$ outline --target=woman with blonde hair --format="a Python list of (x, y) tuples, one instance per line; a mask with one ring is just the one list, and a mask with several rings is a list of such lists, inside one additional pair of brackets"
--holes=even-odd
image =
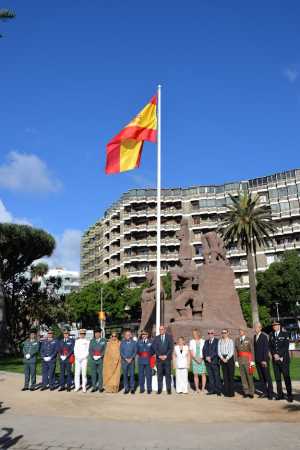
[[(200, 330), (194, 329), (192, 333), (193, 337), (189, 344), (189, 348), (191, 356), (192, 365), (192, 369), (194, 377), (195, 391), (198, 393), (205, 391), (206, 381), (206, 368), (205, 363), (203, 357), (203, 348), (205, 340), (201, 338)], [(201, 376), (201, 391), (199, 388), (199, 376)]]
[(107, 344), (106, 351), (105, 350), (104, 360), (103, 375), (105, 392), (110, 393), (117, 393), (119, 390), (121, 367), (120, 342), (116, 333), (113, 332)]

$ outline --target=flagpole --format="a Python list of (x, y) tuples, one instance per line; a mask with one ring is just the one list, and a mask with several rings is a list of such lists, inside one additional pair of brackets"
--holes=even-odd
[(161, 290), (161, 85), (158, 85), (157, 96), (157, 161), (157, 256), (156, 279), (156, 335), (160, 334), (159, 333), (159, 329), (161, 322), (161, 298), (160, 294)]

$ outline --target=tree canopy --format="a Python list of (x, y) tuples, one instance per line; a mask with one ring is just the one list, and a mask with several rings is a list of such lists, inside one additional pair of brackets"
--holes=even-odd
[(129, 314), (131, 319), (136, 320), (140, 317), (140, 298), (142, 287), (138, 288), (129, 288), (129, 280), (125, 277), (121, 277), (106, 283), (98, 282), (91, 283), (79, 291), (69, 294), (67, 298), (67, 302), (76, 320), (81, 321), (84, 326), (95, 326), (98, 322), (97, 314), (100, 310), (101, 296), (101, 289), (103, 297), (103, 308), (107, 316), (107, 322), (113, 322), (124, 321)]
[(281, 316), (292, 316), (300, 312), (298, 305), (300, 302), (300, 256), (296, 250), (295, 250), (285, 252), (280, 260), (273, 262), (265, 272), (257, 274), (258, 285), (257, 285), (258, 301), (269, 308), (273, 316), (276, 316), (276, 302), (279, 302), (279, 311)]

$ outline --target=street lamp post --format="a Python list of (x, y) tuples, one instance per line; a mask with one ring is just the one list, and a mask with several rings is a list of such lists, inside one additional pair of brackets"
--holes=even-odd
[(280, 321), (279, 310), (279, 306), (278, 308), (279, 302), (275, 302), (276, 307), (277, 317), (278, 322)]

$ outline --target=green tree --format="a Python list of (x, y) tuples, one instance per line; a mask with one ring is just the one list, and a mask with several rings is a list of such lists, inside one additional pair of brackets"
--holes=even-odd
[[(14, 12), (10, 10), (6, 9), (0, 9), (0, 20), (4, 21), (14, 19), (16, 16)], [(0, 34), (0, 38), (4, 37), (2, 36), (4, 35)]]
[(279, 307), (280, 315), (285, 316), (291, 315), (294, 316), (299, 313), (300, 293), (300, 256), (296, 250), (294, 250), (285, 252), (280, 260), (272, 263), (266, 271), (258, 274), (257, 278), (258, 280), (257, 287), (258, 301), (264, 302), (271, 310), (274, 316), (276, 315), (276, 303), (279, 302)]
[(43, 279), (46, 274), (47, 274), (49, 269), (47, 264), (42, 262), (40, 262), (31, 266), (31, 279), (34, 281), (38, 281), (40, 277), (41, 278)]
[(11, 348), (16, 348), (18, 341), (18, 334), (22, 334), (22, 330), (26, 328), (26, 323), (31, 320), (24, 312), (24, 302), (30, 302), (30, 297), (26, 294), (24, 297), (24, 292), (29, 292), (29, 287), (26, 283), (26, 279), (32, 284), (30, 277), (30, 266), (34, 261), (43, 257), (51, 255), (55, 247), (55, 240), (51, 235), (42, 230), (25, 225), (8, 224), (2, 223), (0, 226), (0, 290), (3, 296), (3, 318), (1, 326), (1, 337), (4, 337), (6, 341)]
[(101, 294), (102, 289), (104, 311), (109, 322), (118, 322), (123, 321), (130, 315), (131, 319), (136, 320), (140, 317), (140, 299), (142, 287), (133, 289), (129, 287), (129, 280), (125, 277), (121, 277), (106, 283), (94, 282), (83, 288), (78, 292), (71, 293), (67, 297), (67, 302), (76, 320), (81, 321), (84, 326), (95, 326), (98, 322), (97, 314), (100, 310)]
[(257, 246), (267, 245), (271, 239), (270, 235), (276, 230), (276, 225), (272, 222), (271, 211), (269, 205), (260, 205), (260, 197), (257, 195), (253, 196), (251, 193), (245, 192), (235, 197), (230, 195), (233, 204), (228, 207), (228, 211), (220, 225), (219, 230), (224, 239), (226, 245), (237, 245), (246, 251), (249, 277), (251, 306), (252, 310), (252, 317), (253, 325), (259, 321), (259, 313), (257, 299), (256, 282), (253, 257), (256, 255)]
[[(249, 327), (252, 327), (253, 322), (252, 315), (252, 310), (251, 306), (250, 293), (249, 289), (240, 289), (238, 292), (240, 300), (241, 307), (245, 321)], [(264, 327), (270, 324), (271, 319), (270, 312), (268, 306), (261, 304), (258, 305), (260, 321)]]

